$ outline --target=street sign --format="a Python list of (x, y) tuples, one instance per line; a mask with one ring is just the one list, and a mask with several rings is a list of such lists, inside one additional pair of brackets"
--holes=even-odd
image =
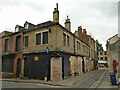
[(50, 50), (49, 49), (47, 46), (46, 51), (47, 55), (48, 54)]

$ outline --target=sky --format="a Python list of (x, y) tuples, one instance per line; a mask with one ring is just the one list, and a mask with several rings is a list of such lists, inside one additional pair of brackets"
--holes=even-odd
[(31, 23), (36, 24), (37, 24), (51, 20), (52, 22), (53, 18), (53, 11), (56, 6), (56, 3), (58, 3), (59, 15), (60, 24), (64, 26), (65, 19), (67, 18), (67, 14), (69, 16), (71, 23), (71, 28), (72, 32), (76, 32), (74, 31), (77, 30), (78, 26), (82, 26), (83, 29), (86, 29), (88, 35), (91, 35), (94, 39), (99, 41), (103, 46), (104, 49), (106, 49), (106, 40), (118, 33), (118, 1), (120, 0), (0, 0), (0, 32), (5, 31), (10, 31), (14, 32), (15, 31), (15, 27), (17, 24), (23, 26), (26, 20), (27, 21)]

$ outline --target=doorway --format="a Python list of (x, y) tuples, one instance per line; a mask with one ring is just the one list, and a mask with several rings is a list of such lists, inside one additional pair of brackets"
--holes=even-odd
[(21, 61), (20, 57), (17, 61), (17, 65), (16, 72), (16, 77), (20, 77), (21, 75)]

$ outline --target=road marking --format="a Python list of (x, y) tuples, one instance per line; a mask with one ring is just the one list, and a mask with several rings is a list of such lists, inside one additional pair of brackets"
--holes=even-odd
[(12, 82), (4, 82), (7, 83), (14, 83)]
[(39, 86), (39, 85), (44, 86), (55, 87), (61, 87), (59, 86), (55, 86), (51, 85), (41, 84), (35, 84)]
[(96, 81), (94, 85), (89, 88), (96, 88), (100, 83), (104, 77), (104, 76), (106, 72), (106, 70), (105, 70), (101, 77)]
[[(90, 75), (85, 76), (84, 78), (79, 81), (78, 81), (72, 85), (75, 87), (79, 86), (77, 87), (79, 87), (80, 84), (88, 79), (92, 77), (98, 73), (104, 70), (98, 70), (96, 71), (91, 71)], [(94, 72), (94, 73), (93, 74), (93, 72)]]

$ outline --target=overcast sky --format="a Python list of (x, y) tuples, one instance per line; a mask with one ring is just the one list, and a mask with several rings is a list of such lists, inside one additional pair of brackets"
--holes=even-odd
[[(100, 2), (97, 0), (0, 0), (0, 32), (7, 30), (10, 31), (14, 31), (14, 29), (17, 24), (23, 26), (25, 22), (26, 21), (36, 24), (44, 22), (53, 19), (53, 11), (56, 6), (56, 3), (60, 4), (59, 5), (59, 9), (60, 17), (59, 15), (60, 23), (60, 24), (64, 26), (64, 23), (67, 16), (68, 14), (71, 21), (72, 26), (72, 32), (76, 32), (74, 31), (77, 30), (78, 26), (83, 26), (81, 27), (86, 28), (88, 34), (90, 34), (95, 40), (98, 39), (101, 44), (103, 44), (104, 49), (105, 49), (106, 41), (109, 38), (114, 35), (118, 33), (118, 0), (99, 0)], [(87, 2), (90, 1), (92, 2)]]

